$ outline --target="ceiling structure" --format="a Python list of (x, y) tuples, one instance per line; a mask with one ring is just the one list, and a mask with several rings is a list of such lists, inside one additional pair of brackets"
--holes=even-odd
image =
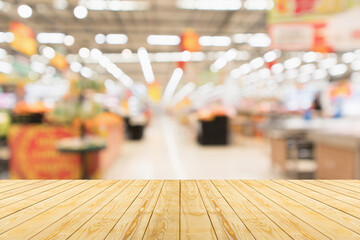
[[(170, 52), (180, 52), (179, 46), (170, 46), (148, 45), (147, 40), (148, 35), (179, 35), (187, 28), (192, 28), (201, 36), (232, 36), (239, 33), (266, 33), (266, 10), (247, 10), (243, 7), (235, 11), (196, 10), (190, 9), (181, 9), (177, 7), (176, 0), (153, 0), (147, 1), (148, 9), (143, 11), (131, 11), (89, 10), (87, 16), (83, 19), (77, 19), (74, 15), (74, 8), (79, 5), (79, 0), (68, 0), (66, 9), (55, 9), (53, 0), (26, 0), (18, 1), (12, 0), (7, 8), (0, 11), (0, 31), (6, 32), (11, 21), (18, 20), (30, 26), (36, 33), (47, 32), (58, 32), (73, 36), (76, 42), (71, 46), (62, 45), (66, 50), (68, 54), (77, 54), (80, 48), (85, 47), (90, 49), (96, 48), (105, 53), (120, 53), (125, 49), (129, 49), (136, 54), (138, 47), (145, 47), (149, 53)], [(209, 52), (226, 51), (232, 48), (242, 51), (248, 51), (250, 60), (265, 53), (268, 48), (255, 48), (245, 44), (237, 44), (233, 41), (230, 46), (223, 47), (203, 46), (201, 50), (205, 53)], [(152, 66), (155, 77), (165, 84), (170, 78), (173, 71), (176, 67), (176, 62), (152, 62)], [(121, 45), (97, 44), (94, 39), (98, 33), (106, 34), (119, 33), (128, 35), (128, 43)], [(135, 81), (146, 82), (139, 62), (133, 63), (116, 63), (121, 69)], [(197, 71), (208, 70), (214, 59), (205, 59), (204, 61), (190, 62), (186, 66)], [(25, 19), (21, 18), (17, 12), (17, 7), (21, 4), (28, 4), (33, 10), (32, 17)], [(241, 65), (241, 61), (234, 61), (226, 66), (230, 70)], [(92, 64), (88, 65), (101, 74), (106, 74), (102, 69)], [(1, 43), (0, 47), (9, 49), (7, 44)]]

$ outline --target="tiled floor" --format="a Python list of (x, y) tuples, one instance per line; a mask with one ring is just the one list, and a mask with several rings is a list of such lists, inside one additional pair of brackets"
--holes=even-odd
[(122, 148), (122, 153), (121, 155), (104, 177), (107, 179), (270, 179), (282, 178), (283, 176), (276, 172), (271, 167), (269, 147), (267, 142), (262, 140), (248, 139), (243, 138), (239, 139), (234, 139), (232, 144), (228, 146), (207, 147), (201, 146), (196, 143), (194, 133), (190, 129), (167, 117), (162, 117), (153, 120), (151, 124), (146, 130), (144, 139), (140, 141), (126, 141)]

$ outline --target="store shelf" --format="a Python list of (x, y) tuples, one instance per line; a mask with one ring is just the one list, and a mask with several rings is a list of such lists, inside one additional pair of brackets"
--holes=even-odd
[(203, 180), (191, 181), (163, 180), (123, 180), (119, 181), (113, 180), (44, 180), (32, 180), (16, 181), (6, 180), (0, 182), (0, 239), (43, 239), (47, 238), (68, 239), (147, 239), (151, 238), (172, 239), (280, 239), (304, 238), (311, 239), (360, 239), (360, 180), (324, 180), (320, 181), (282, 180), (273, 181)]

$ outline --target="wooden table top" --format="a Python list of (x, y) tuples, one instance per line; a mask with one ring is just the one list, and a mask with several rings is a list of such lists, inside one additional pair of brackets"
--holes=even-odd
[(212, 181), (206, 180), (191, 181), (167, 180), (119, 180), (2, 180), (0, 184), (0, 239), (172, 239), (319, 239), (360, 239), (360, 180), (308, 180), (304, 181), (298, 180), (255, 181), (221, 180)]

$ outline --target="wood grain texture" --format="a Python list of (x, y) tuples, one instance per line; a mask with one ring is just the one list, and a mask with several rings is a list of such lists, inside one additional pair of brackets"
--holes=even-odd
[(104, 239), (133, 202), (139, 194), (149, 182), (145, 180), (138, 180), (134, 182), (105, 206), (102, 210), (95, 214), (88, 222), (83, 225), (76, 231), (71, 235), (69, 239)]
[(147, 225), (157, 201), (163, 185), (165, 181), (160, 181), (154, 180), (149, 183), (135, 200), (130, 206), (124, 214), (112, 229), (105, 239), (138, 239), (142, 237), (145, 231)]
[(189, 180), (191, 181), (181, 181), (181, 207), (180, 220), (181, 224), (180, 233), (180, 239), (217, 239), (211, 222), (199, 192), (195, 181)]
[(344, 239), (360, 239), (360, 181), (356, 180), (317, 181), (313, 180), (268, 180), (264, 181), (244, 180), (165, 180), (55, 180), (13, 181), (0, 181), (0, 216), (0, 240), (17, 239), (163, 239)]
[[(104, 191), (98, 193), (91, 199), (85, 199), (87, 200), (84, 204), (77, 208), (49, 226), (45, 228), (37, 234), (30, 239), (66, 239), (81, 226), (87, 222), (88, 220), (125, 189), (132, 181), (123, 180), (125, 181), (119, 181), (111, 185), (107, 189), (100, 185), (96, 186), (104, 189)], [(62, 210), (58, 205), (57, 209), (53, 209), (52, 212), (56, 210)], [(36, 218), (40, 219), (46, 216), (43, 216), (40, 215)], [(32, 219), (32, 224), (38, 225)], [(94, 192), (94, 188), (90, 190)], [(85, 191), (84, 194), (88, 194)]]
[(241, 181), (231, 180), (230, 184), (240, 192), (251, 202), (256, 206), (274, 222), (294, 239), (330, 239), (307, 223), (303, 221), (284, 209), (279, 205), (277, 204), (276, 199), (270, 199)]
[(201, 180), (203, 181), (197, 181), (201, 195), (208, 213), (213, 224), (216, 234), (219, 239), (255, 239), (251, 233), (248, 229), (243, 223), (213, 184), (209, 181)]
[(179, 215), (180, 211), (180, 180), (167, 180), (164, 184), (161, 194), (155, 207), (154, 211), (150, 220), (144, 236), (145, 239), (165, 239), (174, 240), (179, 239), (180, 219)]
[(285, 209), (289, 212), (311, 225), (328, 237), (334, 239), (348, 239), (359, 239), (360, 235), (341, 225), (328, 218), (328, 217), (320, 214), (297, 201), (297, 199), (294, 200), (283, 194), (274, 190), (271, 188), (263, 184), (266, 181), (253, 181), (249, 180), (244, 182), (259, 192), (267, 196), (275, 201)]
[[(325, 202), (317, 201), (316, 199), (306, 196), (307, 192), (306, 189), (302, 191), (302, 193), (297, 192), (298, 188), (294, 186), (291, 188), (284, 187), (285, 183), (283, 181), (282, 184), (273, 181), (264, 181), (264, 184), (281, 193), (301, 203), (309, 208), (314, 210), (319, 213), (346, 227), (360, 234), (360, 219), (328, 205), (328, 204), (333, 203), (331, 204), (336, 205), (335, 200), (330, 198), (326, 198)], [(354, 212), (354, 215), (358, 215), (358, 208), (353, 208)], [(347, 206), (343, 203), (344, 210)]]
[(247, 199), (239, 192), (234, 189), (229, 183), (224, 180), (217, 180), (213, 181), (215, 185), (242, 221), (252, 233), (256, 239), (291, 239), (291, 237), (274, 223), (271, 219), (262, 212), (252, 203)]

